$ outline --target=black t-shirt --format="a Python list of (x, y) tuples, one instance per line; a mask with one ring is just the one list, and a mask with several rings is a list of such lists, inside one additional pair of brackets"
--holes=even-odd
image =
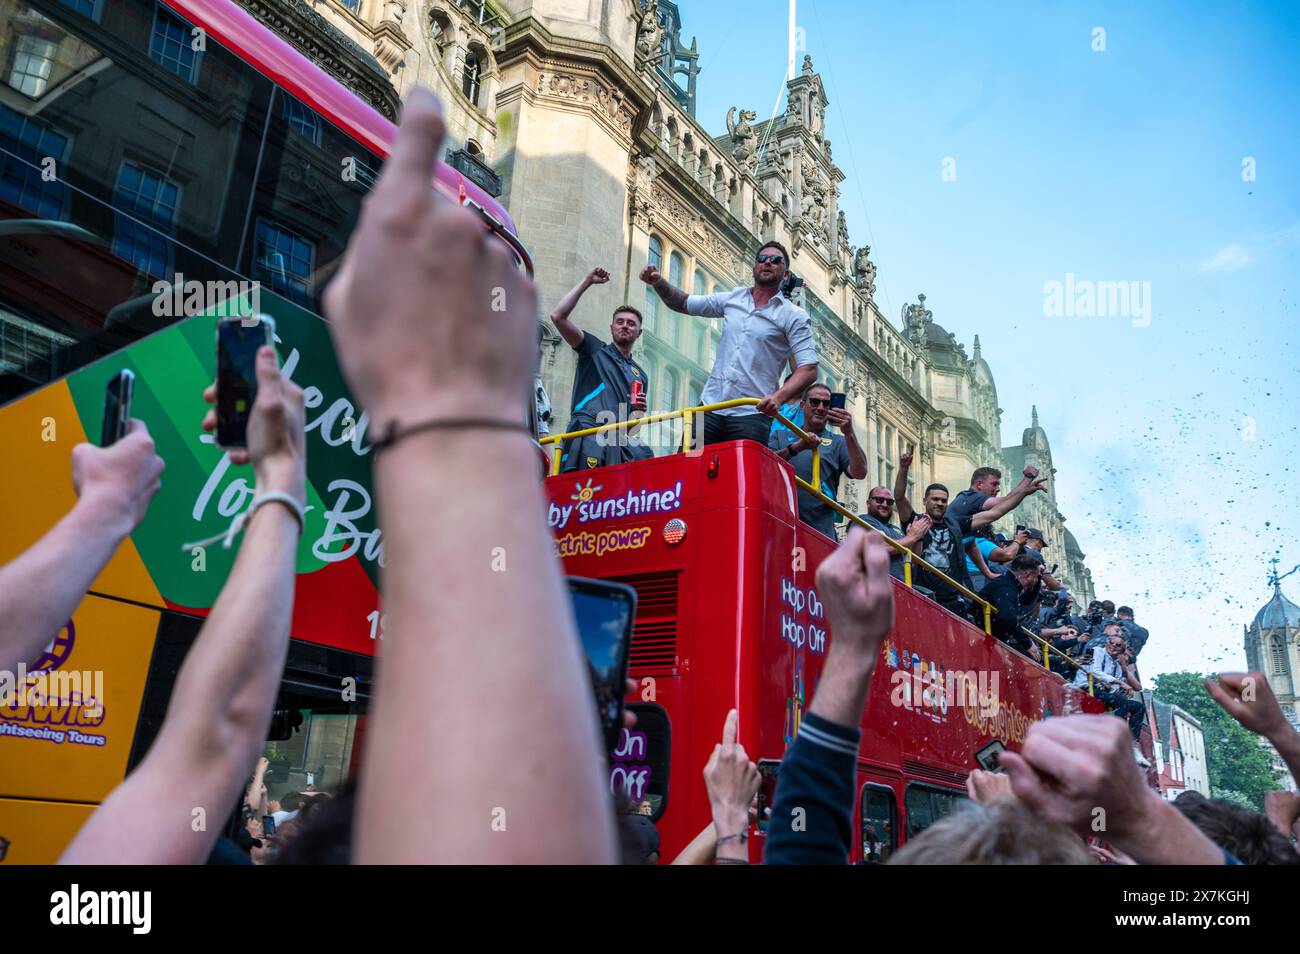
[[(649, 379), (639, 364), (631, 358), (625, 358), (615, 345), (603, 341), (592, 333), (584, 331), (583, 342), (575, 349), (578, 358), (571, 403), (572, 413), (568, 430), (578, 430), (629, 417), (631, 384), (633, 380), (640, 380), (645, 386)], [(597, 419), (603, 412), (608, 412), (604, 418)]]
[(979, 512), (982, 508), (984, 503), (993, 496), (971, 489), (960, 491), (948, 505), (947, 513), (956, 517), (964, 516), (969, 517)]
[[(963, 587), (971, 588), (962, 539), (970, 533), (971, 519), (970, 515), (955, 517), (947, 511), (942, 520), (933, 524), (922, 541), (921, 558)], [(935, 591), (937, 600), (942, 602), (963, 595), (947, 582), (921, 567), (918, 582)]]

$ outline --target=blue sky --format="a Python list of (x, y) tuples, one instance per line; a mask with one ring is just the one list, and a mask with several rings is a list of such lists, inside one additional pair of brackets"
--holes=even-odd
[[(969, 346), (976, 332), (997, 379), (1005, 444), (1018, 443), (1034, 403), (1052, 443), (1059, 505), (1085, 552), (1101, 597), (1133, 605), (1153, 634), (1142, 658), (1144, 678), (1172, 670), (1243, 667), (1242, 626), (1270, 596), (1265, 562), (1278, 551), (1284, 571), (1300, 562), (1300, 506), (1297, 502), (1300, 390), (1297, 276), (1300, 247), (1300, 5), (1173, 3), (861, 3), (844, 0), (799, 0), (797, 20), (828, 93), (827, 129), (836, 163), (847, 174), (840, 199), (854, 244), (870, 244), (879, 269), (877, 303), (896, 326), (902, 305), (923, 291), (936, 319)], [(787, 9), (784, 1), (682, 2), (683, 38), (697, 36), (701, 53), (697, 118), (716, 136), (732, 104), (769, 116), (785, 71)], [(1046, 315), (1044, 284), (1077, 280), (1150, 282), (1150, 318)], [(1300, 572), (1282, 586), (1300, 603)], [(1093, 51), (1096, 27), (1105, 29), (1105, 51)], [(941, 177), (946, 158), (955, 160), (955, 181)], [(1242, 179), (1245, 158), (1253, 159), (1254, 181)]]

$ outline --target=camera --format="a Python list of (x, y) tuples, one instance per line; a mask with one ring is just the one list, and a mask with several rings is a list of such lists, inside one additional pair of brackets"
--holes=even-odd
[(788, 295), (792, 294), (795, 289), (805, 285), (805, 280), (799, 277), (794, 272), (788, 272), (782, 282), (781, 289), (782, 294)]

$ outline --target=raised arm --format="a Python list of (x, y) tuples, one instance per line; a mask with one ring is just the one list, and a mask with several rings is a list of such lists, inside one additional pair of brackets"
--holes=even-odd
[(1002, 505), (1009, 500), (1014, 500), (1010, 509), (1012, 509), (1031, 492), (1030, 488), (1034, 482), (1039, 480), (1039, 472), (1037, 467), (1030, 465), (1024, 469), (1021, 481), (1008, 494), (1001, 497), (988, 497), (981, 506), (980, 510), (989, 510)]
[[(275, 501), (258, 507), (249, 520), (231, 573), (180, 670), (159, 736), (140, 766), (119, 785), (91, 817), (61, 858), (62, 863), (200, 864), (206, 860), (219, 833), (221, 821), (234, 803), (263, 745), (285, 661), (293, 603), (294, 563), (300, 527), (291, 507)], [(305, 495), (305, 440), (303, 391), (280, 374), (273, 349), (265, 346), (257, 355), (258, 394), (248, 426), (249, 451), (231, 451), (232, 462), (253, 462), (257, 495), (283, 493), (302, 505)], [(203, 429), (215, 430), (215, 411), (209, 411)], [(195, 825), (201, 809), (204, 825)], [(213, 387), (204, 397), (215, 400)]]
[(977, 512), (971, 516), (971, 528), (975, 529), (992, 524), (1015, 508), (1025, 497), (1037, 492), (1044, 491), (1046, 478), (1042, 478), (1032, 481), (1024, 480), (1006, 497), (998, 498), (999, 502), (995, 505)]
[(551, 320), (559, 333), (570, 347), (576, 349), (580, 347), (584, 339), (584, 332), (570, 320), (569, 316), (586, 290), (594, 284), (606, 284), (610, 279), (609, 273), (603, 268), (595, 267), (585, 277), (558, 302), (551, 314)]
[(686, 305), (688, 296), (686, 292), (670, 284), (662, 275), (657, 267), (653, 265), (646, 265), (640, 273), (640, 279), (654, 289), (664, 303), (672, 310), (679, 313), (687, 314)]
[(898, 469), (895, 478), (893, 492), (895, 497), (900, 526), (906, 529), (915, 511), (907, 495), (907, 479), (914, 454), (913, 450), (908, 450), (900, 456)]
[(1287, 766), (1294, 780), (1300, 783), (1300, 734), (1288, 722), (1263, 673), (1255, 671), (1246, 673), (1220, 672), (1218, 682), (1206, 680), (1204, 684), (1211, 697), (1241, 725), (1271, 742)]
[(143, 422), (132, 419), (128, 435), (107, 449), (81, 443), (72, 449), (72, 483), (79, 499), (72, 509), (34, 545), (0, 569), (0, 670), (14, 672), (19, 663), (32, 664), (73, 614), (85, 594), (121, 544), (143, 518), (150, 501), (159, 488), (163, 465)]
[[(473, 212), (436, 201), (430, 187), (445, 130), (437, 98), (418, 86), (407, 99), (395, 147), (365, 205), (342, 268), (326, 294), (326, 313), (345, 377), (380, 433), (398, 433), (434, 421), (444, 426), (407, 435), (377, 455), (373, 471), (387, 563), (382, 580), (386, 625), (360, 785), (354, 844), (357, 861), (383, 863), (611, 863), (616, 859), (614, 819), (591, 684), (536, 476), (536, 447), (518, 421), (517, 406), (535, 372), (536, 288), (515, 266), (507, 247), (488, 235)], [(479, 469), (473, 494), (450, 494), (467, 458)], [(428, 321), (429, 288), (439, 288), (441, 321)], [(493, 289), (505, 289), (506, 311), (492, 311)], [(528, 737), (526, 765), (520, 761), (522, 736)]]

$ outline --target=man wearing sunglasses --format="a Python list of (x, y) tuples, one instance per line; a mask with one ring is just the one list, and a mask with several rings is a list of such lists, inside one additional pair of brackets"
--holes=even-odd
[[(893, 521), (895, 500), (892, 490), (882, 485), (872, 488), (868, 496), (867, 512), (859, 515), (861, 519), (889, 538), (910, 549), (922, 539), (931, 527), (929, 517), (922, 515), (913, 520), (905, 534)], [(903, 554), (891, 546), (890, 561), (890, 574), (900, 580), (905, 580), (903, 565)]]
[[(759, 248), (753, 269), (753, 285), (710, 295), (689, 295), (669, 283), (654, 265), (647, 265), (640, 274), (641, 280), (652, 287), (669, 308), (679, 313), (724, 320), (713, 368), (700, 397), (703, 405), (743, 398), (758, 398), (758, 407), (746, 405), (705, 413), (704, 445), (745, 438), (767, 444), (774, 412), (803, 392), (816, 380), (818, 360), (808, 315), (781, 292), (781, 285), (788, 271), (789, 255), (779, 242), (766, 242)], [(780, 384), (781, 373), (792, 356), (798, 367), (784, 384)]]
[[(769, 445), (783, 459), (791, 462), (798, 477), (811, 482), (813, 448), (820, 444), (819, 478), (822, 492), (832, 499), (836, 497), (841, 474), (847, 473), (851, 479), (863, 479), (867, 472), (866, 456), (856, 437), (849, 412), (842, 408), (831, 408), (831, 391), (826, 384), (817, 383), (809, 386), (800, 404), (804, 419), (803, 429), (813, 437), (809, 441), (788, 432), (770, 435)], [(798, 496), (800, 519), (831, 539), (836, 540), (834, 521), (835, 510), (800, 486)], [(835, 434), (827, 429), (828, 423), (838, 426), (843, 434)]]

